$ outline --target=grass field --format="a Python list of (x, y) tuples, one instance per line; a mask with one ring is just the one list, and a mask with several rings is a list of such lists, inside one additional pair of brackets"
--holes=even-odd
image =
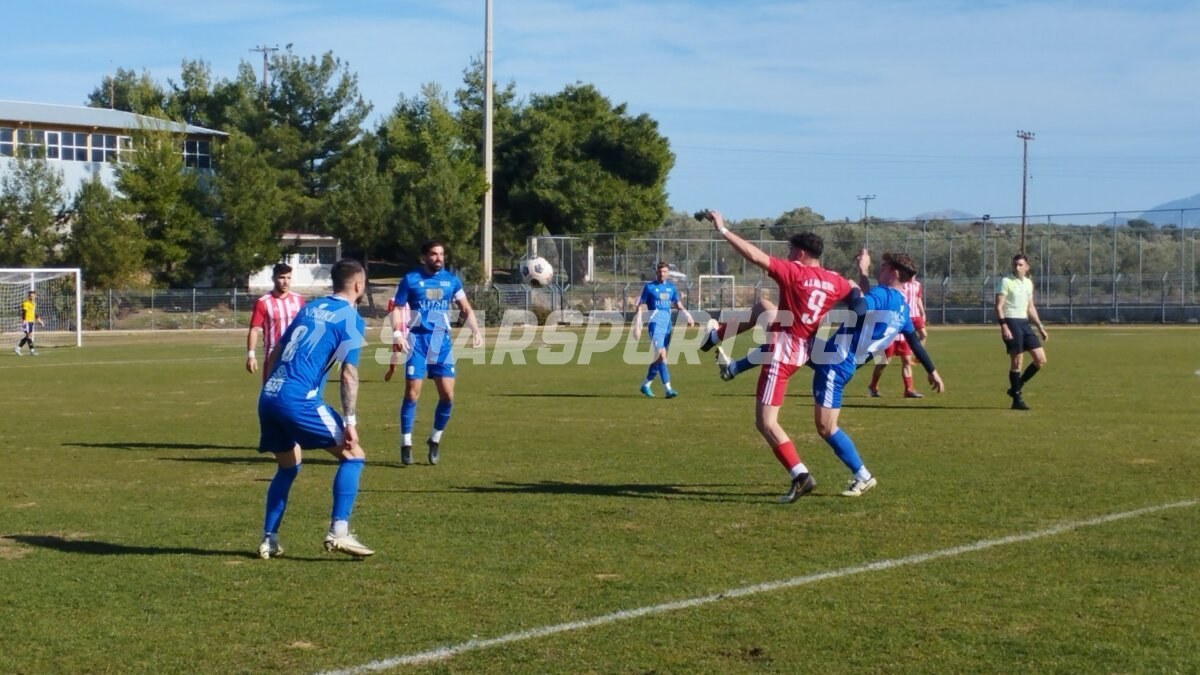
[[(787, 507), (774, 504), (788, 480), (753, 428), (753, 378), (720, 383), (710, 362), (671, 368), (679, 399), (645, 399), (636, 392), (646, 368), (623, 364), (615, 351), (586, 366), (462, 365), (454, 413), (437, 467), (396, 465), (396, 413), (403, 385), (383, 383), (379, 366), (365, 366), (358, 419), (369, 462), (351, 525), (377, 555), (358, 562), (321, 552), (334, 464), (324, 453), (308, 452), (282, 528), (285, 558), (263, 562), (254, 557), (272, 461), (255, 453), (257, 377), (244, 373), (241, 333), (85, 337), (85, 348), (44, 349), (40, 357), (1, 357), (0, 651), (5, 673), (309, 672), (392, 666), (400, 672), (610, 673), (987, 672), (1200, 673), (1200, 349), (1200, 331), (1194, 328), (1052, 329), (1048, 368), (1026, 388), (1027, 414), (1007, 410), (1005, 360), (996, 330), (934, 328), (929, 346), (950, 390), (917, 402), (900, 399), (898, 367), (885, 374), (885, 399), (867, 399), (865, 372), (852, 382), (842, 421), (880, 485), (861, 499), (840, 498), (846, 472), (812, 430), (807, 378), (795, 383), (782, 419), (820, 484), (815, 494)], [(428, 432), (435, 394), (427, 387), (416, 432)]]

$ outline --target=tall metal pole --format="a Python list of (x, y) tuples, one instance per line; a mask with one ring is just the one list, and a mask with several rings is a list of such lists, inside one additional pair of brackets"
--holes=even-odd
[(481, 256), (483, 278), (485, 283), (491, 283), (493, 276), (492, 241), (493, 209), (493, 118), (492, 54), (492, 0), (485, 0), (484, 90), (483, 117), (484, 123), (483, 158), (486, 189), (484, 195), (481, 231)]
[(268, 82), (267, 78), (268, 60), (269, 55), (274, 52), (279, 50), (279, 46), (270, 47), (261, 45), (249, 50), (253, 52), (261, 52), (263, 57), (262, 74), (262, 88), (263, 104), (264, 110), (268, 108)]
[(1028, 167), (1028, 141), (1035, 139), (1035, 133), (1026, 131), (1018, 131), (1016, 136), (1023, 140), (1023, 169), (1022, 192), (1021, 219), (1020, 244), (1020, 253), (1025, 254), (1026, 215), (1027, 197)]
[(864, 236), (864, 247), (869, 249), (869, 230), (867, 218), (869, 201), (875, 199), (877, 195), (873, 195), (857, 196), (857, 199), (863, 201), (863, 214)]

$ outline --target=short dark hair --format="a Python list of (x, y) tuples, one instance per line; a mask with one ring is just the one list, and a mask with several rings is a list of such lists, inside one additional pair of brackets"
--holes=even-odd
[(666, 261), (659, 261), (657, 264), (655, 269), (668, 268), (669, 270), (670, 266)]
[(294, 270), (291, 266), (285, 263), (277, 263), (272, 270), (272, 277), (274, 278), (285, 274), (289, 274)]
[(1028, 263), (1028, 257), (1023, 253), (1018, 253), (1012, 257), (1012, 263), (1015, 264), (1020, 260), (1024, 260)]
[(427, 255), (435, 247), (442, 247), (444, 253), (446, 248), (444, 243), (435, 239), (431, 239), (421, 243), (420, 250), (421, 255)]
[(815, 258), (820, 258), (823, 252), (823, 241), (821, 237), (813, 232), (805, 232), (792, 235), (789, 239), (790, 245), (803, 251)]
[(900, 252), (885, 252), (882, 258), (884, 262), (897, 271), (901, 282), (909, 282), (916, 274), (916, 267), (914, 262), (908, 254)]
[(334, 291), (339, 292), (345, 290), (356, 276), (365, 273), (363, 266), (356, 260), (349, 258), (343, 258), (335, 263), (332, 267), (330, 273)]

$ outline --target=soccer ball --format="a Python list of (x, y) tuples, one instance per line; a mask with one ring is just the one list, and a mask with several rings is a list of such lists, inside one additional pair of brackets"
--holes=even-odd
[(554, 270), (550, 263), (542, 257), (532, 257), (521, 262), (519, 270), (523, 281), (531, 286), (538, 287), (548, 285), (553, 278)]

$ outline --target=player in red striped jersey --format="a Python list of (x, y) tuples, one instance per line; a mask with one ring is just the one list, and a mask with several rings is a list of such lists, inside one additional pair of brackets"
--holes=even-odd
[[(905, 398), (924, 398), (913, 386), (913, 369), (914, 357), (912, 349), (903, 336), (899, 336), (885, 351), (881, 360), (876, 363), (868, 389), (869, 397), (879, 397), (878, 383), (884, 370), (893, 356), (899, 356), (902, 364), (902, 376)], [(917, 334), (923, 342), (928, 339), (925, 324), (926, 314), (922, 283), (915, 278), (903, 283), (900, 290), (910, 310), (911, 319)]]
[[(297, 315), (305, 302), (303, 297), (290, 291), (292, 268), (283, 262), (275, 265), (272, 271), (273, 290), (257, 299), (254, 305), (247, 337), (247, 351), (246, 370), (251, 373), (258, 372), (258, 363), (255, 351), (259, 335), (264, 339), (264, 364), (269, 357), (273, 348), (279, 341), (287, 327)], [(264, 368), (263, 375), (264, 383), (268, 374)]]
[[(779, 286), (778, 309), (763, 305), (755, 308), (755, 315), (775, 311), (768, 329), (770, 339), (763, 352), (769, 358), (760, 372), (756, 397), (756, 427), (791, 477), (791, 486), (780, 502), (789, 504), (812, 490), (817, 484), (796, 452), (794, 444), (777, 420), (785, 396), (790, 376), (807, 363), (813, 338), (824, 317), (837, 302), (851, 300), (856, 287), (838, 273), (821, 267), (820, 258), (824, 248), (822, 238), (810, 231), (789, 237), (789, 253), (787, 259), (775, 258), (726, 228), (721, 213), (714, 211), (697, 213), (696, 217), (711, 220), (719, 234), (746, 260), (763, 269)], [(753, 320), (745, 325), (722, 324), (713, 329), (702, 347), (706, 352), (725, 338), (753, 327)]]

